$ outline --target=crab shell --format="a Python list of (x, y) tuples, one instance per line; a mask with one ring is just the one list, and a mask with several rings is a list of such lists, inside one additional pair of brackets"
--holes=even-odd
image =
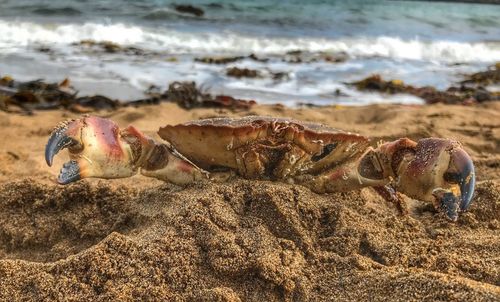
[(319, 124), (299, 122), (292, 120), (267, 117), (255, 117), (251, 116), (239, 119), (223, 118), (216, 118), (194, 121), (173, 126), (169, 125), (160, 129), (158, 133), (160, 137), (171, 144), (173, 148), (196, 165), (210, 172), (229, 170), (236, 170), (242, 176), (246, 178), (263, 178), (278, 179), (299, 174), (319, 173), (329, 166), (346, 162), (357, 153), (364, 151), (369, 144), (369, 140), (362, 136), (324, 126)]

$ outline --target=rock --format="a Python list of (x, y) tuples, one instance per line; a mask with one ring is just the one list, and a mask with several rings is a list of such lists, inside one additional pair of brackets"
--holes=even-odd
[(86, 40), (82, 40), (79, 42), (71, 44), (74, 46), (79, 46), (91, 50), (98, 52), (103, 52), (111, 54), (120, 53), (131, 55), (143, 56), (150, 53), (142, 49), (136, 47), (128, 46), (130, 47), (125, 47), (113, 42), (109, 41), (96, 41), (88, 39)]
[(249, 55), (245, 57), (246, 56), (232, 56), (226, 57), (222, 56), (218, 57), (217, 56), (213, 57), (207, 57), (195, 58), (195, 61), (198, 62), (209, 64), (226, 64), (236, 62), (242, 60), (246, 58), (259, 62), (266, 62), (270, 59), (266, 58), (260, 58), (255, 55), (253, 53)]
[(271, 72), (271, 76), (274, 81), (280, 81), (289, 80), (290, 78), (288, 72)]
[(195, 58), (195, 61), (198, 62), (209, 64), (226, 64), (231, 63), (242, 60), (246, 57), (240, 56), (234, 56), (232, 57), (209, 57)]
[(36, 51), (44, 53), (52, 53), (53, 51), (50, 47), (46, 46), (39, 46), (41, 47), (37, 47), (36, 50)]
[(13, 82), (13, 78), (9, 76), (5, 76), (1, 78), (0, 79), (0, 86), (6, 86), (10, 87)]
[(250, 78), (255, 78), (259, 77), (259, 73), (257, 70), (249, 69), (245, 68), (241, 69), (237, 67), (233, 67), (228, 69), (227, 68), (226, 74), (227, 76), (239, 78), (245, 77)]
[(184, 13), (195, 15), (195, 16), (200, 17), (204, 15), (204, 11), (200, 8), (190, 5), (175, 5), (175, 10), (179, 12)]
[(286, 52), (284, 56), (282, 57), (282, 61), (289, 63), (311, 63), (321, 61), (332, 63), (339, 63), (347, 61), (349, 58), (348, 54), (344, 52), (333, 53), (319, 52), (308, 52), (299, 50), (290, 51)]
[(376, 74), (357, 82), (350, 83), (360, 90), (371, 90), (378, 91), (391, 94), (398, 93), (406, 92), (410, 90), (415, 89), (411, 86), (407, 86), (400, 80), (384, 81), (380, 75)]
[(96, 95), (94, 96), (86, 96), (77, 98), (73, 101), (78, 105), (87, 108), (92, 108), (97, 110), (104, 109), (112, 109), (112, 110), (116, 109), (120, 106), (120, 102), (101, 95)]
[(344, 52), (339, 52), (341, 53), (323, 53), (319, 56), (325, 61), (331, 63), (341, 63), (346, 61), (349, 59), (348, 54)]
[(252, 53), (252, 54), (249, 55), (248, 58), (255, 61), (260, 62), (264, 62), (264, 63), (269, 61), (269, 59), (267, 58), (260, 58), (256, 56), (256, 55)]
[(234, 109), (240, 109), (247, 110), (251, 108), (252, 106), (256, 104), (256, 101), (252, 100), (248, 100), (236, 99), (230, 96), (222, 95), (218, 95), (213, 103), (219, 107), (226, 107)]

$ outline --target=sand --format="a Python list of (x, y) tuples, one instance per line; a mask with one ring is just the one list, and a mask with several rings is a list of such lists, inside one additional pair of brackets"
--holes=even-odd
[(139, 176), (118, 180), (84, 180), (64, 187), (54, 183), (59, 167), (68, 158), (65, 153), (58, 156), (52, 169), (44, 165), (43, 150), (51, 129), (60, 121), (78, 115), (61, 111), (37, 112), (33, 117), (0, 113), (0, 287), (0, 301), (289, 301), (422, 301), (500, 301), (500, 103), (486, 103), (472, 107), (436, 105), (422, 106), (384, 105), (291, 109), (280, 106), (256, 106), (250, 111), (234, 112), (212, 109), (183, 110), (173, 104), (137, 108), (123, 108), (113, 112), (100, 112), (101, 116), (110, 117), (122, 126), (133, 124), (153, 137), (158, 126), (200, 118), (254, 114), (292, 117), (301, 120), (313, 121), (383, 140), (391, 140), (401, 137), (416, 139), (432, 136), (453, 138), (461, 141), (476, 163), (478, 184), (472, 207), (455, 223), (448, 222), (428, 204), (407, 198), (410, 213), (402, 216), (395, 206), (382, 199), (370, 188), (344, 193), (318, 195), (301, 186), (263, 181), (235, 180), (221, 184), (202, 182), (184, 188)]

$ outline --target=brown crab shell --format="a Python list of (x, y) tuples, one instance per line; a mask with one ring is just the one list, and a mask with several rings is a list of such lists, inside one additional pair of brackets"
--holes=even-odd
[(225, 167), (238, 170), (237, 152), (243, 148), (247, 150), (254, 148), (260, 153), (279, 149), (283, 151), (280, 157), (284, 158), (288, 152), (294, 148), (298, 148), (304, 152), (308, 161), (321, 165), (321, 161), (325, 161), (327, 156), (332, 150), (325, 150), (325, 146), (333, 146), (337, 149), (342, 149), (336, 160), (340, 161), (351, 156), (360, 151), (364, 151), (369, 144), (369, 139), (360, 135), (342, 131), (319, 124), (302, 122), (290, 119), (259, 116), (251, 116), (242, 118), (213, 118), (194, 121), (176, 125), (170, 125), (160, 128), (158, 133), (161, 138), (167, 141), (181, 154), (200, 167), (209, 171), (214, 167)]

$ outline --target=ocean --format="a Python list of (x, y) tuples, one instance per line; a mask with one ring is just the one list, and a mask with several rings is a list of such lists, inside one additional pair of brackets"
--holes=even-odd
[[(200, 17), (176, 11), (173, 6), (181, 1), (142, 0), (66, 1), (0, 0), (0, 76), (9, 75), (19, 80), (44, 79), (50, 81), (60, 81), (68, 77), (81, 94), (102, 94), (125, 101), (143, 97), (146, 89), (152, 85), (165, 88), (173, 81), (194, 81), (204, 90), (218, 94), (226, 94), (263, 103), (280, 103), (292, 106), (303, 103), (319, 105), (334, 104), (359, 105), (384, 102), (418, 104), (424, 101), (412, 96), (360, 92), (345, 83), (359, 80), (373, 74), (379, 74), (388, 79), (399, 79), (411, 85), (430, 85), (443, 89), (459, 81), (465, 74), (482, 70), (500, 60), (500, 5), (410, 1), (279, 1), (263, 0), (251, 1), (191, 0), (185, 3), (201, 8), (205, 13)], [(141, 48), (142, 53), (118, 52), (110, 53), (73, 45), (83, 40), (109, 41), (125, 47)], [(226, 75), (226, 70), (231, 67), (259, 69), (260, 78), (234, 78)], [(327, 62), (323, 60), (305, 60), (298, 62), (286, 58), (298, 51), (313, 59), (319, 54), (346, 57), (340, 62)], [(206, 64), (194, 58), (244, 55), (244, 59), (226, 64)], [(284, 72), (285, 77), (277, 79), (270, 75)], [(267, 60), (252, 60), (250, 54)]]

